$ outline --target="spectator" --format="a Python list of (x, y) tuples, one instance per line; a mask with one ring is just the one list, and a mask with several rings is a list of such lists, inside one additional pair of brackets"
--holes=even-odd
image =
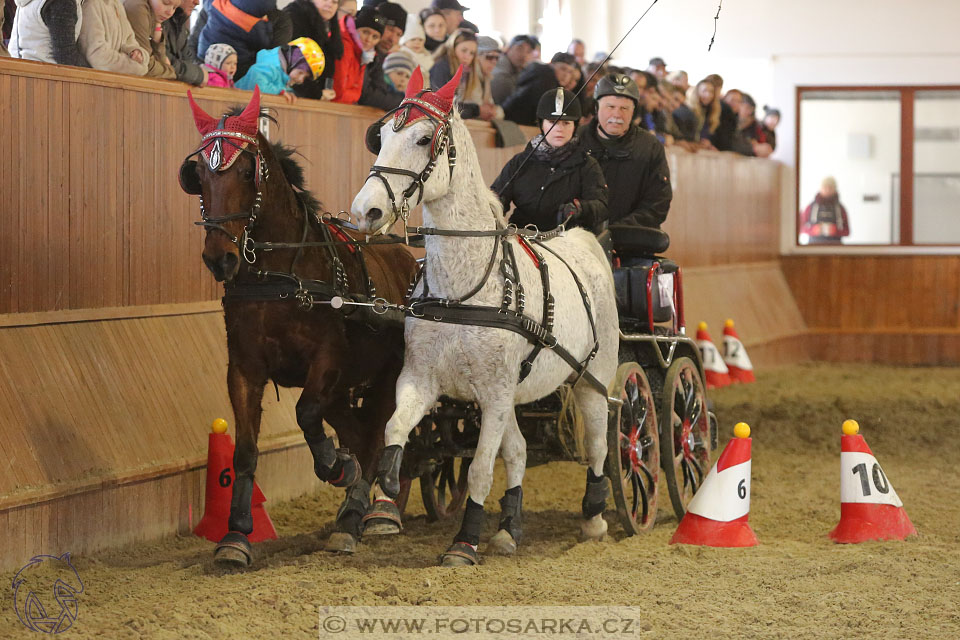
[[(738, 113), (727, 103), (720, 100), (720, 121), (717, 129), (711, 136), (711, 142), (716, 149), (722, 151), (729, 151), (744, 152), (742, 141), (738, 139)], [(723, 95), (723, 78), (718, 74), (709, 74), (706, 79), (714, 85), (717, 98)]]
[(522, 125), (536, 126), (536, 112), (540, 97), (549, 90), (564, 86), (570, 82), (576, 62), (572, 55), (565, 53), (558, 53), (553, 56), (550, 64), (532, 63), (527, 67), (519, 77), (516, 90), (503, 102), (503, 106), (506, 118)]
[[(394, 2), (379, 2), (376, 9), (383, 19), (384, 23), (384, 30), (380, 40), (376, 45), (374, 58), (370, 63), (363, 80), (363, 85), (359, 104), (388, 110), (398, 107), (403, 97), (403, 93), (392, 90), (386, 83), (383, 70), (383, 64), (387, 55), (397, 49), (405, 28), (407, 20), (407, 12), (398, 4)], [(365, 7), (370, 3), (366, 0)]]
[(684, 104), (684, 93), (676, 86), (665, 79), (658, 84), (661, 96), (661, 107), (659, 111), (663, 118), (664, 145), (677, 145), (692, 152), (697, 151), (697, 146), (685, 140), (683, 135), (676, 123), (672, 113)]
[(580, 102), (569, 92), (559, 88), (546, 92), (539, 101), (537, 110), (540, 132), (524, 149), (507, 163), (492, 186), (497, 193), (506, 212), (514, 205), (509, 221), (520, 227), (533, 224), (542, 231), (550, 230), (562, 223), (568, 227), (580, 226), (597, 233), (603, 230), (607, 217), (607, 196), (606, 181), (597, 160), (584, 154), (575, 136), (577, 122), (581, 116)]
[(502, 108), (494, 103), (492, 95), (491, 84), (492, 74), (501, 55), (500, 44), (492, 38), (480, 35), (477, 39), (477, 55), (474, 60), (471, 73), (479, 79), (475, 84), (472, 92), (465, 92), (461, 109), (461, 113), (464, 118), (476, 118), (488, 121), (496, 119), (503, 119), (504, 113)]
[(176, 73), (166, 53), (166, 42), (161, 24), (170, 18), (179, 4), (179, 0), (124, 0), (124, 5), (128, 19), (140, 46), (150, 53), (148, 60), (147, 76), (167, 79), (176, 79)]
[[(663, 106), (657, 78), (651, 72), (643, 71), (639, 73), (643, 81), (643, 86), (638, 86), (640, 94), (640, 105), (637, 111), (636, 121), (641, 128), (650, 132), (663, 144), (668, 143), (665, 119), (661, 110)], [(672, 135), (668, 142), (673, 143)]]
[(608, 207), (610, 223), (660, 228), (667, 216), (672, 198), (669, 169), (663, 146), (655, 138), (631, 124), (640, 99), (640, 92), (635, 83), (623, 74), (609, 74), (598, 82), (594, 97), (598, 103), (598, 112), (594, 121), (580, 130), (581, 144), (585, 151), (599, 162), (607, 182), (609, 195)]
[(190, 17), (200, 0), (182, 0), (170, 19), (162, 23), (163, 35), (166, 42), (166, 54), (175, 72), (177, 80), (198, 86), (208, 85), (208, 72), (197, 60), (196, 50), (190, 48), (189, 40), (190, 34)]
[(440, 48), (435, 52), (435, 63), (431, 70), (430, 77), (430, 84), (435, 90), (447, 84), (453, 77), (459, 67), (463, 66), (463, 72), (460, 85), (457, 90), (457, 95), (462, 101), (464, 93), (473, 93), (478, 81), (473, 71), (478, 48), (477, 38), (475, 34), (468, 30), (459, 30)]
[(420, 17), (426, 35), (425, 48), (431, 53), (444, 44), (448, 36), (447, 25), (442, 13), (428, 8), (421, 12)]
[(426, 35), (419, 18), (416, 14), (409, 14), (407, 19), (406, 28), (402, 38), (400, 39), (401, 49), (407, 52), (421, 69), (423, 73), (429, 76), (430, 70), (434, 64), (433, 57), (425, 47)]
[[(81, 26), (81, 0), (17, 0), (17, 9), (13, 16), (11, 36), (9, 42), (9, 52), (6, 51), (0, 38), (0, 50), (14, 57), (31, 60), (82, 67), (91, 66), (79, 50), (77, 42)], [(0, 15), (0, 23), (4, 17)]]
[(526, 35), (518, 35), (511, 40), (493, 73), (492, 82), (492, 93), (495, 103), (502, 104), (515, 91), (518, 78), (523, 70), (532, 60), (535, 43), (531, 37)]
[(347, 104), (356, 104), (360, 99), (367, 65), (375, 59), (375, 48), (383, 33), (385, 21), (382, 15), (376, 10), (369, 7), (362, 7), (354, 17), (348, 14), (340, 17), (340, 29), (344, 39), (344, 55), (337, 66), (334, 82), (335, 102)]
[(667, 76), (666, 69), (666, 64), (662, 57), (655, 57), (650, 59), (646, 71), (652, 74), (658, 81), (663, 79)]
[(669, 82), (681, 90), (685, 95), (690, 87), (687, 72), (680, 70), (669, 73), (666, 78), (668, 82)]
[(336, 96), (332, 87), (337, 61), (343, 57), (344, 47), (341, 35), (339, 22), (336, 18), (338, 7), (338, 0), (295, 0), (282, 9), (289, 17), (293, 38), (308, 38), (316, 42), (324, 54), (325, 66), (322, 75), (318, 78), (314, 78), (294, 87), (295, 94), (299, 97), (314, 99), (333, 100)]
[[(446, 23), (446, 29), (448, 34), (452, 34), (461, 28), (464, 21), (464, 14), (469, 8), (462, 5), (456, 0), (433, 0), (430, 8), (441, 13)], [(477, 32), (476, 27), (472, 24), (465, 27), (475, 33)]]
[(300, 38), (286, 45), (258, 52), (256, 63), (249, 68), (247, 73), (235, 84), (238, 89), (251, 90), (259, 86), (261, 93), (281, 95), (290, 103), (296, 102), (296, 95), (286, 90), (321, 75), (326, 61), (318, 44), (308, 38)]
[(254, 62), (259, 51), (265, 49), (271, 50), (284, 45), (293, 39), (289, 15), (277, 9), (276, 0), (213, 0), (208, 8), (205, 4), (207, 20), (199, 37), (197, 54), (204, 57), (208, 46), (213, 43), (231, 44), (237, 52), (238, 60), (237, 79), (242, 78), (246, 71)]
[(338, 21), (344, 15), (356, 16), (358, 9), (357, 0), (340, 0), (337, 19)]
[(236, 51), (229, 45), (221, 43), (215, 43), (208, 47), (203, 65), (208, 75), (208, 86), (234, 88), (235, 86), (233, 79), (237, 68), (237, 58)]
[(579, 67), (583, 68), (586, 64), (585, 55), (586, 57), (586, 47), (584, 41), (579, 39), (573, 39), (568, 46), (567, 53), (573, 55), (576, 60)]
[(764, 105), (764, 118), (762, 124), (763, 129), (765, 134), (766, 140), (774, 151), (776, 148), (776, 135), (775, 131), (780, 121), (781, 115), (778, 109)]
[(698, 144), (701, 148), (716, 149), (715, 145), (711, 142), (720, 125), (721, 103), (717, 95), (715, 85), (705, 78), (688, 91), (685, 104), (674, 111), (673, 116), (675, 122), (683, 135), (683, 139)]
[[(196, 12), (191, 21), (192, 26), (190, 31), (189, 42), (190, 48), (194, 51), (198, 51), (199, 47), (199, 39), (208, 19), (210, 6), (212, 5), (213, 0), (201, 0), (200, 12)], [(203, 60), (205, 56), (198, 54), (198, 59)]]
[(78, 48), (93, 68), (97, 69), (142, 76), (147, 70), (148, 51), (140, 47), (125, 13), (123, 5), (120, 0), (84, 0), (82, 4), (81, 28), (78, 40)]
[(387, 85), (394, 90), (403, 93), (406, 89), (413, 72), (417, 65), (411, 55), (402, 49), (388, 55), (384, 62), (383, 68)]
[(755, 118), (755, 102), (750, 95), (743, 93), (739, 111), (739, 136), (750, 149), (753, 156), (764, 158), (769, 157), (773, 151), (772, 146), (767, 142), (766, 134), (761, 125)]
[(838, 245), (842, 243), (842, 238), (849, 236), (850, 231), (847, 213), (845, 209), (839, 201), (836, 180), (832, 177), (826, 177), (822, 182), (820, 190), (811, 204), (801, 214), (800, 234), (808, 236), (807, 244), (823, 244)]

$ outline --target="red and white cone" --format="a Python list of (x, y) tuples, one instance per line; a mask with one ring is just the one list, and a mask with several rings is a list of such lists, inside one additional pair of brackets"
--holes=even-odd
[(733, 319), (727, 319), (724, 326), (723, 335), (723, 360), (729, 371), (729, 377), (732, 382), (750, 383), (755, 381), (752, 363), (734, 327)]
[[(233, 459), (235, 447), (230, 435), (226, 433), (227, 423), (225, 419), (219, 418), (214, 421), (208, 442), (208, 455), (204, 514), (199, 524), (193, 530), (193, 534), (218, 543), (229, 531), (228, 525), (232, 495), (232, 488), (235, 475), (233, 469)], [(248, 537), (249, 542), (259, 542), (278, 538), (273, 524), (263, 505), (266, 499), (260, 487), (254, 482), (251, 504), (253, 520), (253, 530)]]
[(911, 535), (915, 535), (917, 531), (905, 512), (902, 502), (862, 436), (858, 434), (859, 426), (855, 420), (847, 420), (842, 424), (843, 435), (841, 439), (841, 520), (828, 536), (838, 543), (858, 543), (870, 540), (902, 540)]
[(749, 425), (741, 422), (734, 427), (734, 437), (728, 444), (687, 507), (687, 510), (669, 544), (685, 544), (718, 547), (746, 547), (758, 545), (759, 541), (748, 522), (750, 502), (751, 464), (751, 442)]
[(706, 322), (699, 322), (696, 337), (697, 343), (700, 350), (708, 389), (713, 389), (729, 385), (731, 381), (728, 368), (707, 331), (707, 326)]

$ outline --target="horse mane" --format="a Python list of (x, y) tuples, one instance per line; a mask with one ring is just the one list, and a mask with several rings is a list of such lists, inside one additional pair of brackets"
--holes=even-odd
[[(459, 177), (467, 188), (456, 192), (458, 199), (463, 201), (457, 203), (465, 212), (475, 209), (478, 204), (482, 207), (490, 210), (494, 217), (502, 227), (506, 227), (507, 222), (500, 199), (497, 195), (486, 183), (480, 170), (479, 158), (469, 130), (466, 124), (459, 114), (459, 110), (454, 108), (451, 119), (451, 129), (457, 148), (458, 158), (455, 176), (460, 172)], [(474, 198), (475, 193), (479, 198), (479, 204)]]
[[(271, 150), (276, 158), (287, 181), (293, 187), (294, 195), (298, 203), (307, 213), (308, 217), (317, 218), (322, 211), (322, 203), (310, 190), (306, 189), (306, 183), (303, 166), (293, 157), (300, 154), (295, 147), (286, 145), (279, 141), (275, 142), (267, 141)], [(260, 117), (265, 118), (280, 126), (271, 108), (261, 108)], [(223, 115), (230, 116), (237, 116), (241, 114), (245, 107), (241, 105), (234, 105)]]

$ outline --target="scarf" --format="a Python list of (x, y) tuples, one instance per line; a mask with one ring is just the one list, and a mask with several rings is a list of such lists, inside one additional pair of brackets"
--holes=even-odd
[(534, 157), (551, 165), (556, 166), (574, 154), (578, 145), (578, 139), (576, 135), (566, 144), (558, 148), (552, 146), (544, 140), (545, 134), (541, 133), (531, 140), (530, 144), (535, 148)]

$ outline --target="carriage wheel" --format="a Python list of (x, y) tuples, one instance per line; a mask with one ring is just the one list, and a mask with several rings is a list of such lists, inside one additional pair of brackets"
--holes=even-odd
[(675, 360), (665, 374), (660, 411), (660, 451), (671, 502), (678, 519), (683, 517), (687, 505), (701, 485), (709, 470), (710, 460), (710, 428), (704, 384), (695, 363), (690, 358), (682, 357)]
[(458, 511), (464, 504), (468, 495), (467, 484), (468, 470), (472, 459), (446, 457), (434, 464), (420, 476), (421, 495), (429, 521), (434, 521), (448, 517)]
[(607, 473), (611, 480), (615, 502), (620, 520), (627, 534), (632, 535), (649, 530), (655, 522), (657, 513), (657, 482), (659, 477), (660, 455), (655, 406), (649, 383), (641, 367), (635, 362), (620, 364), (610, 395), (623, 401), (622, 405), (616, 406), (609, 417), (608, 438)]

